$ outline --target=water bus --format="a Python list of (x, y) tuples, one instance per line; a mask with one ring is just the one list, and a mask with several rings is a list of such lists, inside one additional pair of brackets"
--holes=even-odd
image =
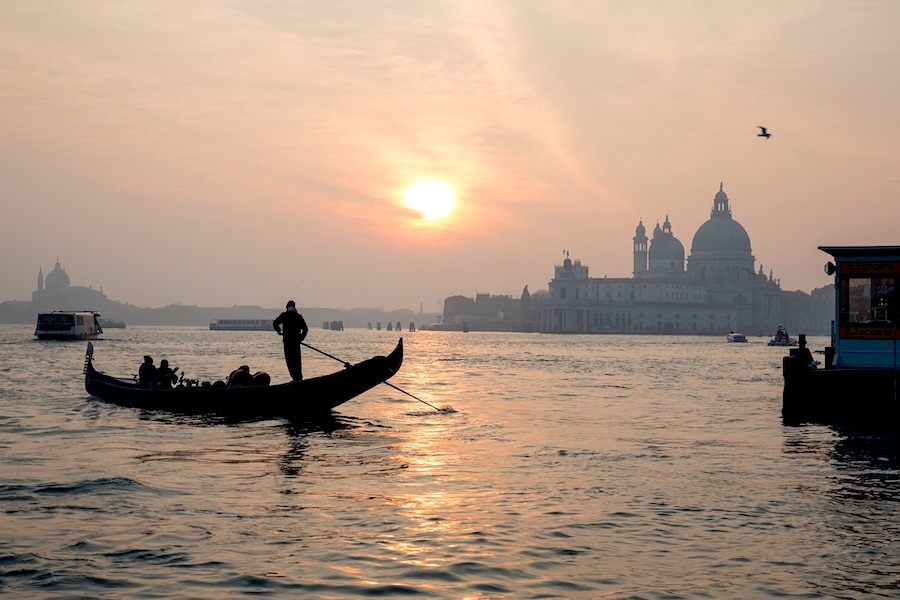
[(211, 330), (251, 331), (273, 331), (273, 319), (215, 319), (210, 323), (209, 328)]
[(41, 340), (96, 340), (103, 331), (99, 319), (99, 313), (95, 311), (54, 311), (38, 313), (34, 335)]

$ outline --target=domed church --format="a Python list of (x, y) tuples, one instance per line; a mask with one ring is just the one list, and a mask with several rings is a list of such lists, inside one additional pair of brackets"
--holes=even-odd
[(71, 286), (69, 276), (61, 266), (58, 257), (54, 269), (45, 275), (40, 267), (37, 279), (37, 290), (32, 293), (32, 302), (38, 310), (91, 310), (104, 311), (107, 305), (107, 297), (101, 292), (88, 287), (78, 286)]
[(587, 266), (566, 257), (562, 265), (555, 267), (555, 275), (549, 286), (549, 297), (543, 301), (541, 330), (548, 332), (592, 332), (613, 331), (634, 333), (723, 334), (729, 331), (741, 331), (748, 334), (764, 334), (773, 330), (779, 321), (779, 303), (780, 285), (771, 272), (766, 277), (761, 264), (757, 272), (749, 236), (741, 224), (733, 219), (728, 197), (722, 183), (714, 197), (710, 218), (698, 228), (693, 237), (690, 254), (685, 262), (685, 246), (675, 237), (668, 214), (661, 227), (658, 222), (649, 239), (642, 219), (638, 222), (633, 239), (633, 278), (590, 278)]

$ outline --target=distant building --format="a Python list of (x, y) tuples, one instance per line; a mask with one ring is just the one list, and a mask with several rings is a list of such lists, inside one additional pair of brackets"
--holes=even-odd
[(830, 284), (813, 290), (808, 294), (799, 290), (791, 292), (783, 291), (781, 302), (781, 319), (786, 323), (790, 323), (790, 333), (807, 333), (813, 335), (829, 335), (835, 314), (835, 298), (834, 285)]
[(41, 267), (37, 279), (37, 288), (32, 294), (32, 302), (34, 309), (41, 311), (56, 310), (95, 310), (102, 313), (107, 307), (107, 297), (101, 292), (88, 287), (70, 285), (70, 278), (57, 259), (54, 269), (45, 276)]
[(715, 194), (710, 218), (696, 231), (687, 261), (682, 243), (674, 236), (668, 214), (662, 226), (657, 224), (650, 240), (641, 220), (633, 238), (634, 275), (629, 278), (591, 278), (587, 266), (566, 256), (563, 264), (554, 267), (554, 276), (549, 285), (549, 295), (542, 302), (540, 331), (557, 333), (614, 332), (677, 334), (724, 334), (730, 331), (740, 331), (749, 335), (770, 335), (783, 319), (781, 304), (783, 300), (791, 306), (789, 313), (797, 323), (785, 322), (791, 333), (809, 327), (808, 334), (822, 325), (809, 315), (809, 304), (791, 294), (785, 296), (771, 270), (767, 276), (761, 265), (756, 269), (749, 236), (741, 224), (733, 219), (728, 197), (720, 183), (720, 190)]
[(520, 297), (516, 298), (510, 295), (492, 295), (485, 293), (479, 293), (473, 298), (459, 295), (449, 297), (444, 300), (442, 320), (441, 325), (430, 325), (430, 329), (482, 331), (517, 331), (521, 332), (536, 331), (539, 322), (540, 308), (533, 306), (530, 293), (526, 284)]

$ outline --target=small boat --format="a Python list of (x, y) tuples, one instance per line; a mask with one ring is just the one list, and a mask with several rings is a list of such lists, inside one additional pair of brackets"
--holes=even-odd
[(209, 326), (209, 330), (249, 331), (273, 331), (273, 319), (214, 319)]
[(790, 349), (782, 364), (784, 382), (782, 412), (783, 419), (787, 424), (812, 423), (841, 426), (861, 426), (896, 430), (900, 429), (900, 378), (897, 373), (900, 359), (900, 246), (820, 246), (819, 249), (831, 255), (835, 261), (826, 263), (824, 272), (834, 276), (835, 310), (832, 326), (831, 345), (824, 348), (824, 368), (819, 368), (819, 361), (814, 360), (804, 334), (799, 334), (798, 347)]
[(779, 324), (775, 334), (768, 342), (768, 346), (797, 346), (797, 339), (790, 336), (783, 324)]
[(88, 394), (119, 405), (149, 410), (157, 410), (181, 414), (221, 416), (240, 419), (281, 417), (293, 420), (309, 420), (328, 415), (332, 409), (390, 379), (400, 368), (403, 358), (403, 338), (388, 356), (376, 356), (328, 375), (284, 383), (258, 387), (179, 386), (169, 389), (142, 389), (133, 378), (117, 378), (97, 371), (93, 364), (93, 344), (89, 342), (86, 351), (84, 368), (85, 388)]
[(744, 334), (732, 331), (730, 331), (726, 336), (726, 342), (734, 342), (739, 343), (747, 341), (746, 336)]
[(38, 314), (34, 335), (40, 340), (96, 340), (103, 331), (99, 319), (99, 314), (95, 311), (52, 311)]
[(116, 320), (109, 318), (100, 318), (99, 321), (100, 325), (104, 328), (122, 328), (122, 329), (126, 328), (126, 324), (124, 321)]

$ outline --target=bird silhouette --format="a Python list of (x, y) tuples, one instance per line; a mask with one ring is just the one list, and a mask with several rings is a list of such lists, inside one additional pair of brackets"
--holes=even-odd
[(757, 133), (758, 137), (763, 137), (767, 139), (769, 139), (771, 135), (772, 134), (768, 133), (766, 127), (760, 126), (757, 127), (762, 131), (758, 135)]

